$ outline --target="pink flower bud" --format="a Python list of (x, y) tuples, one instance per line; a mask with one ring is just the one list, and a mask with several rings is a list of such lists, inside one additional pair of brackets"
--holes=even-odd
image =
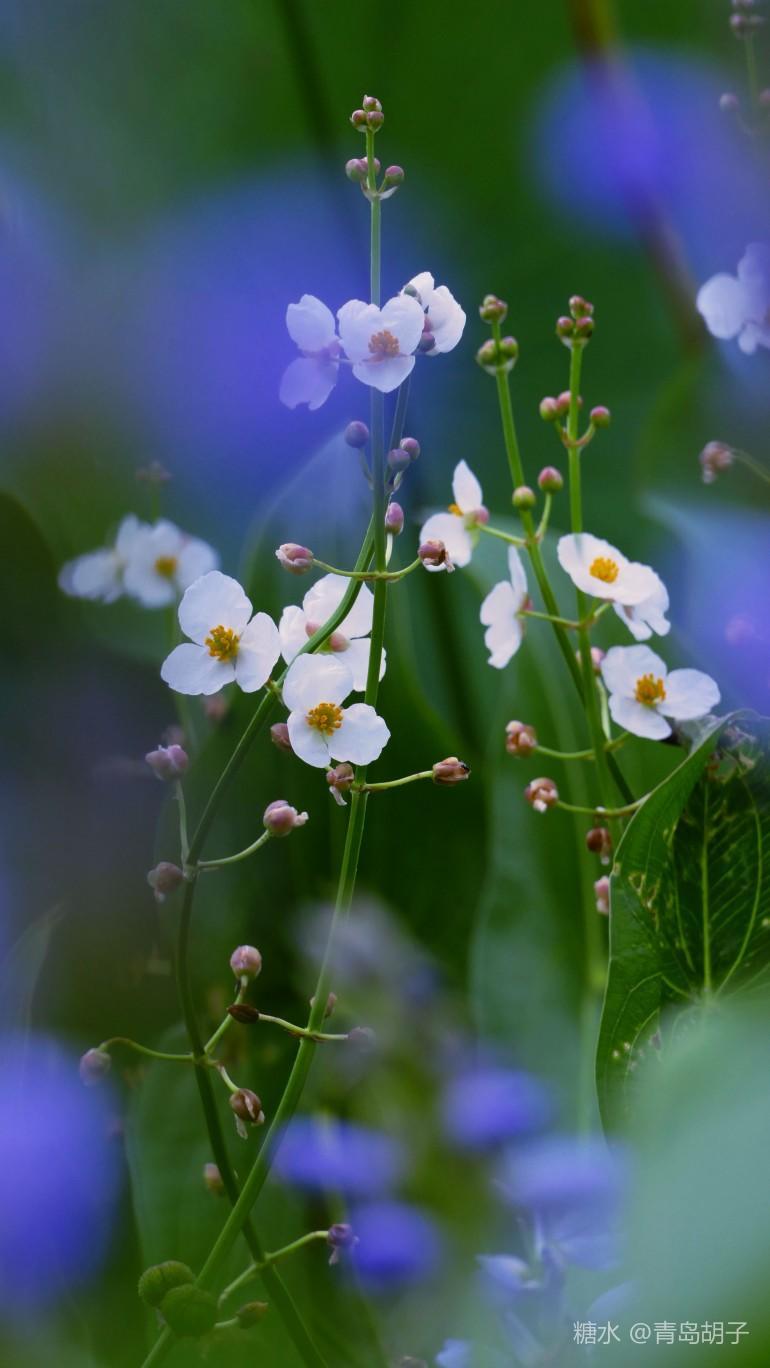
[(508, 310), (508, 304), (493, 294), (486, 294), (479, 309), (479, 313), (482, 320), (489, 322), (502, 322), (506, 318)]
[(564, 341), (571, 341), (574, 335), (575, 323), (571, 317), (566, 316), (562, 316), (557, 319), (556, 328), (556, 333), (559, 338)]
[(394, 536), (399, 535), (403, 529), (404, 523), (404, 511), (400, 504), (392, 499), (388, 505), (385, 517), (385, 525), (387, 532)]
[(537, 735), (534, 727), (516, 720), (511, 720), (506, 727), (506, 749), (509, 754), (519, 757), (528, 757), (537, 747)]
[(440, 786), (452, 786), (466, 780), (470, 777), (470, 769), (468, 765), (456, 757), (450, 756), (440, 762), (436, 762), (433, 766), (433, 782)]
[(355, 772), (351, 765), (346, 762), (329, 769), (326, 774), (326, 780), (332, 796), (339, 805), (344, 806), (345, 802), (343, 794), (351, 788), (355, 778)]
[(344, 434), (344, 441), (351, 447), (360, 449), (365, 447), (369, 440), (369, 430), (366, 424), (359, 420), (354, 420), (347, 425)]
[(253, 979), (258, 976), (262, 968), (262, 955), (256, 947), (249, 945), (240, 945), (232, 952), (229, 963), (234, 974), (237, 979), (247, 978)]
[(610, 861), (613, 844), (610, 831), (605, 827), (596, 827), (589, 830), (586, 835), (586, 846), (589, 851), (599, 856), (601, 864), (608, 865)]
[(350, 1030), (347, 1037), (348, 1043), (352, 1044), (360, 1049), (367, 1051), (371, 1051), (376, 1045), (376, 1034), (371, 1028), (367, 1027), (357, 1026)]
[(406, 469), (411, 463), (411, 459), (407, 451), (400, 447), (390, 450), (386, 459), (389, 467), (393, 472), (397, 474)]
[(352, 158), (347, 161), (345, 165), (345, 173), (348, 179), (355, 183), (360, 183), (366, 182), (368, 171), (366, 160), (362, 158)]
[(344, 1253), (353, 1249), (358, 1242), (358, 1238), (354, 1234), (352, 1226), (346, 1223), (335, 1223), (327, 1230), (327, 1242), (331, 1252), (329, 1260), (330, 1265), (336, 1265)]
[(545, 813), (549, 808), (554, 807), (559, 800), (558, 790), (555, 784), (551, 779), (543, 777), (532, 780), (525, 790), (525, 799), (529, 802), (536, 812)]
[(361, 109), (355, 109), (350, 116), (350, 121), (353, 126), (359, 129), (365, 129), (367, 116), (365, 110)]
[(596, 406), (590, 410), (590, 420), (595, 428), (600, 429), (609, 427), (611, 420), (611, 415), (609, 409), (604, 406)]
[(423, 354), (432, 351), (435, 347), (435, 337), (431, 332), (426, 320), (422, 335), (418, 344), (417, 351)]
[(274, 554), (283, 568), (294, 574), (302, 574), (311, 568), (314, 560), (312, 551), (300, 545), (292, 543), (281, 544)]
[(546, 396), (541, 401), (539, 407), (539, 412), (542, 419), (547, 422), (555, 421), (560, 415), (560, 409), (558, 400), (552, 396)]
[(554, 493), (558, 492), (563, 488), (564, 482), (563, 477), (559, 471), (554, 466), (547, 466), (540, 471), (537, 482), (540, 489), (547, 493)]
[(189, 763), (189, 758), (186, 752), (180, 745), (174, 744), (167, 747), (161, 746), (145, 755), (146, 762), (159, 780), (170, 782), (180, 778), (187, 770)]
[(592, 315), (594, 311), (594, 305), (578, 295), (573, 295), (569, 301), (569, 308), (573, 319), (578, 320)]
[[(590, 651), (593, 670), (596, 675), (601, 674), (601, 668), (605, 655), (605, 651), (596, 646), (592, 646)], [(575, 652), (575, 658), (578, 664), (582, 666), (582, 658), (579, 650)]]
[[(337, 995), (333, 992), (329, 992), (325, 1006), (324, 1013), (324, 1019), (328, 1019), (333, 1013), (337, 1003)], [(315, 996), (309, 1000), (311, 1008), (315, 1005)]]
[(382, 105), (378, 98), (364, 94), (362, 101), (362, 107), (364, 111), (369, 112), (375, 111), (382, 112)]
[(287, 753), (293, 753), (293, 748), (291, 744), (287, 723), (283, 722), (272, 724), (270, 731), (271, 740), (276, 748)]
[(399, 187), (403, 184), (405, 177), (405, 173), (402, 167), (398, 165), (392, 165), (386, 168), (383, 183), (384, 188), (395, 188)]
[(381, 110), (376, 108), (366, 113), (366, 127), (374, 132), (378, 131), (384, 123), (385, 117)]
[(740, 103), (738, 98), (734, 93), (726, 92), (720, 96), (719, 103), (719, 107), (722, 112), (728, 114), (734, 114), (740, 109)]
[(273, 837), (284, 837), (296, 828), (304, 825), (309, 820), (306, 812), (300, 813), (283, 799), (279, 799), (270, 803), (263, 814), (263, 824)]
[(414, 437), (404, 437), (400, 443), (400, 449), (404, 451), (408, 454), (411, 461), (417, 460), (420, 454), (421, 449), (420, 444)]
[(185, 879), (182, 869), (170, 862), (161, 862), (147, 873), (147, 882), (153, 890), (156, 902), (160, 904), (164, 903), (169, 895), (173, 894)]
[(454, 568), (445, 545), (443, 541), (430, 539), (421, 544), (418, 551), (419, 558), (425, 565), (437, 567), (441, 566), (451, 572)]
[(599, 879), (593, 884), (597, 912), (603, 915), (609, 915), (610, 905), (610, 882), (608, 876), (604, 876)]
[(703, 483), (708, 484), (714, 483), (719, 474), (729, 469), (734, 461), (734, 452), (727, 444), (717, 441), (711, 441), (702, 450), (699, 457), (702, 473)]
[(203, 1180), (207, 1188), (213, 1195), (218, 1196), (224, 1195), (225, 1189), (221, 1174), (217, 1165), (212, 1162), (206, 1162), (203, 1168)]
[(512, 496), (512, 502), (514, 507), (518, 509), (532, 509), (536, 503), (536, 496), (533, 490), (529, 486), (522, 485), (515, 489)]
[[(569, 411), (571, 399), (570, 391), (566, 390), (561, 392), (557, 397), (556, 401), (558, 413), (560, 417), (566, 416)], [(582, 407), (582, 398), (579, 402), (579, 407)]]
[(202, 698), (203, 711), (207, 719), (215, 725), (223, 721), (230, 709), (230, 701), (224, 691), (219, 692)]
[(236, 1117), (242, 1121), (255, 1126), (262, 1125), (265, 1119), (261, 1101), (258, 1095), (249, 1089), (239, 1089), (230, 1095), (229, 1104)]
[(85, 1086), (95, 1086), (102, 1082), (111, 1069), (111, 1058), (107, 1052), (93, 1047), (84, 1053), (79, 1062), (79, 1076)]

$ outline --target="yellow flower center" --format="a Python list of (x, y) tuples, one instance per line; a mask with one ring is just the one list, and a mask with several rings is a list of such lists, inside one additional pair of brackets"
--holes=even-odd
[(594, 559), (589, 569), (589, 573), (594, 577), (608, 584), (614, 583), (618, 576), (619, 572), (619, 567), (617, 563), (610, 558), (601, 556)]
[(651, 707), (666, 699), (666, 692), (662, 678), (655, 678), (651, 672), (636, 679), (635, 700), (646, 706)]
[(343, 719), (342, 709), (336, 704), (322, 701), (307, 713), (307, 719), (308, 725), (325, 735), (329, 736), (341, 726)]
[(159, 556), (155, 563), (155, 570), (162, 577), (171, 579), (176, 571), (178, 563), (177, 558), (173, 556)]
[(448, 511), (452, 514), (460, 517), (464, 516), (462, 511), (458, 504), (453, 502), (448, 507)]
[(219, 625), (211, 629), (204, 643), (208, 648), (210, 656), (224, 662), (234, 659), (238, 652), (239, 636), (233, 629)]
[(372, 335), (368, 345), (373, 360), (379, 361), (399, 355), (399, 341), (389, 330), (383, 330)]

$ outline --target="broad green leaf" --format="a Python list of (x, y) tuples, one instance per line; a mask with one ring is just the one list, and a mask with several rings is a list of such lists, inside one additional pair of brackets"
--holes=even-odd
[(611, 879), (610, 967), (597, 1055), (597, 1086), (605, 1124), (616, 1124), (626, 1112), (637, 1065), (650, 1050), (663, 1050), (684, 1021), (683, 1013), (714, 1003), (728, 995), (765, 990), (770, 974), (770, 767), (767, 746), (769, 723), (750, 714), (736, 714), (703, 726), (688, 758), (653, 792), (631, 822), (618, 849)]

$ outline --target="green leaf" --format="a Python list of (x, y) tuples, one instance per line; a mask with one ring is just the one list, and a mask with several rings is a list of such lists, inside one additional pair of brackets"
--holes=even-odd
[(616, 1125), (628, 1111), (637, 1066), (650, 1050), (664, 1050), (693, 1009), (713, 1006), (720, 996), (766, 990), (770, 974), (770, 768), (767, 721), (745, 713), (713, 721), (702, 726), (688, 758), (656, 788), (632, 820), (620, 844), (611, 878), (610, 968), (597, 1053), (597, 1085), (604, 1124)]
[(11, 947), (0, 966), (0, 1030), (7, 1031), (29, 1028), (34, 995), (47, 955), (53, 933), (64, 915), (63, 908), (54, 906), (39, 917), (24, 931)]

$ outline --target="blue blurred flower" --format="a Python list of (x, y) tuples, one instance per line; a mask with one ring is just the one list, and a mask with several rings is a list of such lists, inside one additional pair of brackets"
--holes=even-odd
[(516, 1137), (533, 1132), (545, 1123), (551, 1110), (545, 1089), (539, 1082), (523, 1072), (492, 1066), (483, 1066), (464, 1072), (447, 1085), (442, 1098), (441, 1108), (444, 1127), (453, 1141), (464, 1148), (486, 1150)]
[(332, 1118), (298, 1117), (289, 1123), (283, 1133), (274, 1163), (275, 1170), (286, 1181), (310, 1191), (335, 1190), (354, 1199), (378, 1195), (392, 1186), (404, 1169), (405, 1159), (402, 1147), (390, 1137), (380, 1132)]
[(472, 1349), (469, 1342), (456, 1339), (447, 1339), (434, 1361), (438, 1368), (472, 1368)]
[(22, 1317), (51, 1304), (97, 1271), (106, 1254), (118, 1192), (120, 1168), (117, 1146), (109, 1139), (112, 1121), (109, 1091), (85, 1090), (79, 1081), (77, 1059), (52, 1040), (39, 1036), (8, 1035), (0, 1039), (0, 1211), (0, 1309), (11, 1317)]
[(377, 1292), (393, 1291), (426, 1278), (436, 1271), (440, 1263), (442, 1242), (438, 1228), (432, 1219), (419, 1208), (400, 1201), (380, 1201), (357, 1207), (351, 1214), (350, 1220), (358, 1239), (354, 1257), (360, 1281), (370, 1290)]
[(508, 1155), (501, 1186), (514, 1203), (553, 1219), (559, 1219), (576, 1212), (606, 1213), (615, 1207), (624, 1189), (627, 1170), (626, 1156), (616, 1149), (612, 1151), (600, 1137), (581, 1139), (566, 1136), (552, 1136)]

